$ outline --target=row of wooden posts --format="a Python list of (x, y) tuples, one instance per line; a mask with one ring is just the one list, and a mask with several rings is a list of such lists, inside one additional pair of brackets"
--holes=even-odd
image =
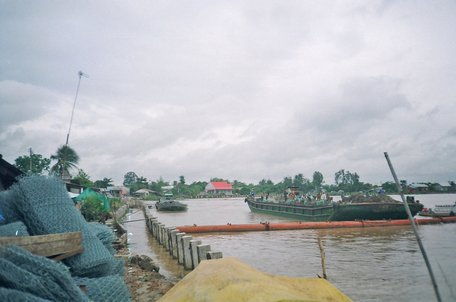
[(177, 259), (178, 264), (183, 265), (186, 270), (192, 270), (203, 260), (217, 259), (223, 257), (222, 252), (212, 251), (210, 245), (202, 244), (202, 240), (195, 240), (192, 236), (180, 231), (174, 227), (168, 227), (158, 221), (158, 218), (153, 216), (146, 205), (143, 209), (146, 219), (146, 224), (148, 229), (160, 245), (164, 247), (174, 259)]

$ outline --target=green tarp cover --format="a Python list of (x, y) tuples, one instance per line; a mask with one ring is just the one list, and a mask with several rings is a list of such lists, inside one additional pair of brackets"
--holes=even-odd
[(96, 198), (103, 202), (105, 210), (108, 211), (110, 210), (110, 203), (106, 196), (93, 190), (89, 188), (86, 188), (82, 193), (75, 198), (74, 199), (78, 202), (82, 202), (87, 199), (90, 198)]

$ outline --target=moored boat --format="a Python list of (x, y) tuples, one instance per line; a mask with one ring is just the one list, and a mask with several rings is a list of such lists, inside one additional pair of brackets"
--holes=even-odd
[(442, 217), (455, 216), (456, 212), (456, 202), (453, 204), (437, 205), (433, 208), (429, 209), (425, 208), (417, 214), (421, 215), (419, 216), (432, 217)]
[[(368, 196), (356, 195), (350, 198), (344, 198), (339, 202), (334, 202), (329, 198), (310, 201), (305, 200), (303, 201), (289, 200), (285, 202), (274, 202), (252, 196), (247, 197), (245, 200), (252, 212), (288, 217), (298, 219), (304, 221), (342, 221), (365, 220), (404, 219), (408, 218), (404, 205), (401, 201), (397, 201), (386, 195)], [(416, 215), (424, 206), (418, 202), (415, 202), (412, 197), (407, 200), (412, 216)]]
[(174, 199), (172, 194), (170, 193), (165, 193), (164, 197), (159, 200), (155, 205), (157, 210), (160, 211), (174, 211), (172, 212), (179, 211), (186, 211), (187, 209), (187, 205)]

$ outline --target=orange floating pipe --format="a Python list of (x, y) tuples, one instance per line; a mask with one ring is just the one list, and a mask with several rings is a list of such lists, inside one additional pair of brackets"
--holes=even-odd
[[(204, 225), (200, 226), (196, 225), (189, 225), (176, 227), (179, 231), (187, 233), (199, 233), (222, 232), (234, 232), (257, 231), (287, 230), (308, 229), (319, 229), (342, 228), (372, 227), (397, 226), (410, 225), (409, 219), (402, 219), (400, 220), (382, 220), (346, 221), (316, 222), (296, 222), (274, 223), (244, 224), (209, 225)], [(456, 216), (451, 217), (444, 217), (425, 219), (415, 219), (415, 224), (420, 225), (446, 223), (456, 223)]]
[(187, 233), (197, 233), (220, 232), (230, 232), (253, 231), (264, 231), (266, 227), (262, 224), (228, 224), (224, 225), (205, 225), (199, 226), (195, 225), (191, 226), (182, 226), (176, 227), (179, 231)]

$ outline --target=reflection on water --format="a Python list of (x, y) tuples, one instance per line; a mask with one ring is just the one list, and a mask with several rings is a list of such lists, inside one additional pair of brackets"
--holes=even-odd
[[(434, 301), (435, 297), (430, 279), (412, 229), (408, 226), (390, 227), (283, 231), (204, 234), (194, 234), (193, 237), (211, 245), (213, 250), (222, 251), (224, 257), (233, 256), (264, 272), (297, 277), (314, 277), (322, 274), (321, 262), (317, 239), (322, 240), (326, 256), (326, 272), (330, 281), (355, 301)], [(189, 211), (185, 213), (153, 213), (159, 217), (159, 221), (169, 226), (191, 224), (195, 223), (200, 225), (234, 223), (257, 223), (261, 221), (280, 222), (287, 219), (266, 215), (252, 214), (243, 200), (215, 199), (213, 200), (188, 200)], [(419, 232), (431, 263), (444, 301), (456, 301), (454, 294), (456, 290), (456, 261), (454, 261), (454, 252), (456, 248), (456, 224), (419, 226)], [(130, 232), (134, 234), (130, 241), (135, 244), (132, 249), (137, 248), (158, 261), (165, 272), (176, 275), (184, 273), (172, 267), (174, 262), (163, 249), (145, 235), (138, 234), (145, 231), (145, 222), (133, 222), (127, 225)], [(418, 198), (427, 208), (440, 203), (453, 203), (456, 199), (456, 195), (448, 194), (422, 195)]]

